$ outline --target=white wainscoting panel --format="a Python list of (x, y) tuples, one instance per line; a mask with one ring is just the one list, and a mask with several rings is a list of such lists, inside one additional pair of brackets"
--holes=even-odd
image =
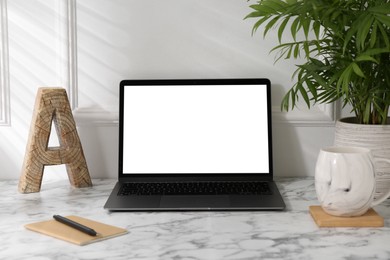
[[(0, 178), (15, 179), (19, 178), (28, 136), (35, 101), (35, 97), (38, 87), (57, 86), (68, 88), (69, 82), (68, 64), (67, 7), (67, 0), (10, 0), (1, 2), (1, 38), (2, 48), (1, 69), (2, 79), (0, 88), (5, 95), (10, 97), (2, 104), (1, 112), (5, 111), (9, 114), (9, 118), (3, 117), (7, 123), (8, 127), (0, 127), (0, 163), (1, 167)], [(47, 176), (62, 176), (63, 170), (55, 170), (56, 167), (48, 167)]]

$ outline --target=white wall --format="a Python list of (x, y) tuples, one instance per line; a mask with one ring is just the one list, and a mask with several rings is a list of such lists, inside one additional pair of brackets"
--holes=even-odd
[[(219, 78), (242, 77), (269, 77), (273, 84), (273, 103), (275, 176), (302, 176), (313, 175), (315, 161), (320, 147), (332, 144), (336, 109), (331, 105), (324, 105), (308, 110), (304, 108), (288, 113), (280, 113), (279, 104), (284, 92), (292, 85), (291, 78), (295, 61), (282, 61), (274, 65), (274, 55), (268, 52), (276, 42), (276, 36), (271, 34), (265, 41), (259, 33), (252, 38), (251, 31), (254, 20), (242, 20), (250, 11), (251, 2), (232, 0), (81, 0), (1, 0), (1, 46), (0, 161), (0, 179), (15, 179), (19, 178), (25, 150), (36, 90), (40, 86), (64, 86), (68, 92), (92, 179), (106, 177), (116, 178), (117, 148), (118, 84), (121, 79), (160, 78)], [(66, 178), (64, 166), (45, 169), (45, 178)]]

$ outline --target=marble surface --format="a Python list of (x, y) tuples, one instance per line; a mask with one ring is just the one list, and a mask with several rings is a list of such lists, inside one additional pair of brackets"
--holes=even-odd
[[(390, 203), (389, 199), (374, 209), (385, 218), (385, 228), (317, 228), (308, 211), (308, 206), (318, 204), (313, 178), (280, 178), (277, 182), (288, 208), (282, 212), (263, 211), (265, 212), (121, 212), (111, 213), (102, 208), (116, 180), (93, 180), (94, 186), (90, 188), (77, 189), (70, 186), (68, 180), (49, 181), (43, 182), (41, 193), (29, 194), (20, 194), (17, 190), (17, 181), (0, 181), (0, 259), (174, 259), (346, 259), (390, 259)], [(130, 232), (126, 235), (84, 246), (75, 245), (24, 229), (24, 224), (51, 219), (53, 214), (76, 215), (125, 228)]]

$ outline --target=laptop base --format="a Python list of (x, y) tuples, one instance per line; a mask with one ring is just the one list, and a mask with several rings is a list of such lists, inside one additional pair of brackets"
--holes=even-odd
[(285, 209), (285, 205), (275, 183), (271, 181), (269, 185), (272, 191), (272, 195), (154, 195), (140, 196), (136, 195), (128, 196), (117, 196), (122, 184), (123, 183), (117, 182), (106, 203), (103, 208), (112, 211), (216, 211), (265, 210), (281, 210)]

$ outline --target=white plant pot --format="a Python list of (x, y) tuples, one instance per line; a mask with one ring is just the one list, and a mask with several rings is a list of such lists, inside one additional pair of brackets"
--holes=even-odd
[[(368, 125), (353, 123), (357, 120), (351, 117), (341, 119), (336, 122), (334, 146), (347, 146), (362, 147), (370, 149), (375, 159), (376, 158), (383, 158), (390, 159), (390, 125)], [(390, 186), (390, 164), (383, 162), (379, 162), (375, 165), (376, 181), (376, 188), (374, 198), (374, 200), (382, 194), (387, 192)]]

